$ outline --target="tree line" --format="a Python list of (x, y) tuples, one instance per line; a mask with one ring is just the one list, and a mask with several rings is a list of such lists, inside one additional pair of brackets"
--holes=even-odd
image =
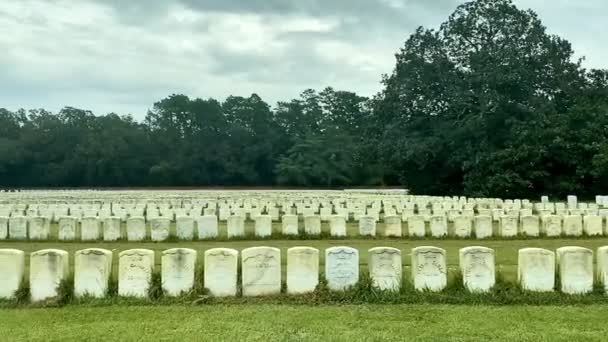
[(430, 194), (537, 198), (539, 194), (562, 196), (569, 193), (587, 196), (608, 192), (608, 70), (584, 69), (568, 40), (549, 34), (534, 11), (518, 9), (510, 0), (477, 0), (461, 4), (438, 29), (418, 28), (396, 54), (396, 64), (392, 72), (382, 78), (382, 90), (371, 98), (329, 87), (320, 91), (306, 90), (297, 98), (271, 105), (255, 94), (248, 97), (230, 96), (223, 101), (174, 94), (153, 104), (143, 121), (134, 120), (132, 116), (113, 113), (95, 116), (91, 111), (69, 107), (54, 113), (42, 109), (10, 111), (0, 108), (0, 185), (7, 187), (227, 186), (296, 186), (319, 187), (368, 186), (404, 186), (416, 193)]

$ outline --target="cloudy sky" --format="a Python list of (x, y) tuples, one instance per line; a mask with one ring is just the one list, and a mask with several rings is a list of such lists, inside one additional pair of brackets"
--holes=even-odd
[[(254, 91), (269, 103), (293, 98), (306, 88), (319, 89), (327, 85), (369, 96), (379, 91), (381, 74), (390, 72), (394, 65), (394, 54), (417, 26), (437, 27), (463, 0), (181, 0), (177, 1), (147, 0), (0, 0), (0, 106), (13, 110), (19, 108), (44, 108), (55, 111), (66, 105), (93, 110), (98, 115), (109, 112), (130, 113), (141, 119), (153, 103), (172, 93), (183, 93), (193, 97), (211, 97), (222, 99), (231, 94), (247, 96)], [(608, 0), (514, 0), (518, 6), (535, 10), (549, 30), (570, 40), (579, 56), (586, 56), (585, 66), (608, 68), (608, 44), (606, 44)]]

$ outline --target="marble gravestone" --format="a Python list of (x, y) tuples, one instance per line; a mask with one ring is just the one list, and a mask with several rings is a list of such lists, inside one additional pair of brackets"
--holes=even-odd
[(121, 218), (116, 216), (112, 216), (104, 219), (103, 222), (103, 237), (104, 241), (116, 241), (121, 238)]
[(227, 218), (227, 234), (228, 238), (237, 237), (241, 237), (245, 236), (245, 220), (243, 216), (237, 215), (232, 215)]
[(332, 215), (329, 219), (330, 235), (334, 237), (344, 237), (347, 235), (346, 224), (346, 219), (344, 216), (340, 215)]
[(370, 216), (362, 216), (360, 217), (359, 218), (359, 235), (362, 236), (375, 236), (376, 234), (376, 221), (374, 217)]
[(242, 282), (243, 296), (255, 296), (277, 294), (281, 292), (281, 265), (280, 250), (277, 248), (261, 246), (263, 247), (253, 247), (247, 248), (241, 251), (242, 263)]
[(554, 290), (555, 282), (555, 252), (540, 248), (523, 248), (518, 251), (518, 282), (523, 290), (539, 292), (549, 292)]
[(287, 292), (291, 294), (300, 294), (314, 291), (319, 281), (319, 250), (311, 247), (293, 247), (288, 249), (287, 254)]
[(67, 216), (62, 216), (58, 218), (58, 239), (64, 241), (71, 241), (76, 239), (78, 222), (75, 217)]
[(385, 236), (390, 237), (401, 237), (402, 235), (402, 220), (400, 216), (394, 215), (388, 215), (383, 217), (385, 227), (384, 234)]
[(395, 291), (399, 291), (401, 286), (402, 274), (402, 263), (401, 252), (399, 249), (388, 247), (375, 247), (368, 250), (369, 258), (369, 271), (373, 286), (381, 290)]
[(325, 276), (327, 281), (327, 285), (330, 290), (343, 290), (349, 287), (356, 285), (359, 280), (359, 254), (358, 250), (350, 247), (340, 246), (327, 248), (325, 251)]
[(131, 249), (120, 252), (119, 256), (118, 285), (118, 294), (121, 296), (129, 296), (143, 298), (147, 298), (154, 269), (154, 251), (145, 249)]
[(474, 217), (474, 227), (475, 237), (478, 239), (490, 238), (493, 234), (493, 221), (491, 216), (487, 215), (479, 215)]
[(0, 298), (7, 299), (13, 298), (15, 294), (19, 289), (23, 281), (25, 265), (25, 257), (23, 251), (15, 249), (0, 249)]
[(282, 234), (285, 235), (298, 235), (298, 215), (287, 214), (283, 215), (281, 219), (282, 223)]
[(101, 235), (100, 230), (101, 232), (101, 226), (100, 222), (98, 218), (93, 216), (86, 216), (81, 219), (81, 241), (92, 241), (99, 240)]
[(134, 216), (127, 219), (126, 224), (127, 241), (143, 241), (146, 237), (146, 227), (145, 218), (142, 216)]
[(556, 251), (558, 271), (560, 277), (561, 291), (567, 294), (581, 294), (591, 292), (593, 288), (593, 252), (589, 249), (581, 247), (568, 246), (558, 248)]
[(446, 254), (445, 250), (437, 247), (427, 246), (420, 246), (412, 249), (411, 255), (412, 263), (411, 262), (412, 277), (415, 289), (421, 291), (427, 290), (435, 292), (443, 290), (447, 284), (447, 273)]
[(74, 283), (74, 293), (76, 297), (81, 297), (87, 295), (98, 298), (106, 297), (108, 286), (111, 274), (112, 262), (112, 252), (108, 250), (97, 248), (90, 248), (81, 250), (75, 252)]
[(238, 251), (233, 249), (225, 248), (214, 248), (205, 251), (204, 257), (204, 285), (211, 295), (219, 297), (228, 296), (236, 296), (237, 292), (237, 279), (238, 257)]
[(193, 240), (194, 236), (195, 226), (195, 221), (193, 217), (187, 216), (176, 216), (176, 235), (178, 239), (183, 240), (189, 240), (187, 241)]
[(197, 219), (196, 226), (197, 224), (197, 234), (199, 239), (210, 239), (219, 237), (219, 232), (218, 217), (214, 215), (203, 215)]
[(168, 296), (177, 296), (181, 294), (192, 290), (194, 286), (196, 266), (197, 253), (195, 250), (187, 248), (172, 248), (162, 252), (161, 263), (161, 270), (162, 288)]
[(158, 217), (150, 219), (150, 235), (152, 241), (166, 241), (169, 237), (171, 220), (166, 217)]
[(58, 296), (58, 288), (61, 282), (66, 279), (69, 271), (68, 260), (68, 252), (62, 250), (52, 249), (46, 249), (30, 253), (30, 297), (33, 302), (40, 301)]
[(462, 275), (465, 288), (471, 292), (488, 292), (495, 284), (495, 259), (494, 250), (486, 247), (473, 246), (460, 249), (459, 254), (459, 264)]
[(307, 235), (320, 235), (321, 233), (321, 220), (320, 216), (316, 215), (309, 215), (304, 217), (304, 230)]
[(26, 217), (22, 216), (10, 216), (8, 224), (9, 238), (13, 240), (25, 240), (28, 238), (27, 225), (27, 221)]
[(426, 229), (425, 227), (426, 225), (424, 217), (420, 215), (412, 215), (407, 218), (408, 231), (408, 235), (411, 237), (424, 237), (426, 233)]

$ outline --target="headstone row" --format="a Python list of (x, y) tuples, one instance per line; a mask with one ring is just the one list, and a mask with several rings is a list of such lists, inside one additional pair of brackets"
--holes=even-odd
[[(593, 251), (580, 247), (561, 247), (555, 252), (539, 248), (525, 248), (518, 251), (518, 281), (525, 291), (554, 291), (557, 272), (560, 280), (559, 290), (568, 294), (589, 293), (593, 288)], [(270, 247), (250, 247), (242, 250), (240, 254), (242, 296), (256, 296), (280, 294), (282, 285), (281, 249)], [(74, 294), (78, 297), (86, 296), (103, 297), (107, 295), (112, 274), (113, 251), (97, 248), (90, 248), (74, 252)], [(69, 273), (68, 252), (56, 249), (47, 249), (30, 253), (29, 281), (31, 301), (39, 301), (57, 296), (60, 283), (66, 280)], [(155, 251), (144, 249), (131, 249), (118, 253), (118, 295), (144, 298), (148, 296), (155, 267)], [(227, 248), (215, 248), (204, 251), (203, 285), (214, 296), (237, 296), (239, 251)], [(176, 296), (192, 290), (195, 286), (197, 270), (197, 251), (186, 248), (173, 248), (162, 252), (160, 270), (163, 289), (168, 296)], [(446, 251), (438, 247), (422, 246), (411, 249), (411, 278), (416, 291), (441, 291), (446, 287), (448, 279)], [(465, 288), (472, 292), (488, 292), (495, 284), (495, 253), (491, 248), (474, 246), (459, 250), (459, 267)], [(286, 289), (288, 294), (300, 294), (314, 291), (319, 282), (319, 250), (311, 247), (295, 247), (287, 249)], [(359, 283), (359, 250), (350, 247), (336, 246), (325, 250), (325, 279), (330, 290), (338, 291), (347, 289)], [(399, 249), (388, 247), (377, 247), (369, 250), (368, 270), (373, 286), (381, 290), (398, 291), (402, 285), (402, 255)], [(12, 298), (21, 286), (25, 271), (24, 252), (16, 249), (0, 249), (0, 298)], [(597, 250), (597, 279), (608, 291), (608, 245)]]

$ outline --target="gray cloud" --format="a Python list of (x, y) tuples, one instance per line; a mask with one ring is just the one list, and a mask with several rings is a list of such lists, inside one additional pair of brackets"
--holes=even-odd
[[(379, 91), (381, 75), (393, 70), (394, 54), (417, 26), (437, 27), (460, 4), (459, 0), (298, 0), (186, 0), (172, 1), (150, 0), (4, 0), (0, 4), (0, 46), (4, 52), (0, 56), (0, 106), (11, 109), (43, 107), (55, 111), (66, 105), (90, 109), (98, 113), (114, 112), (131, 113), (141, 119), (154, 102), (172, 93), (184, 93), (194, 97), (212, 97), (223, 99), (230, 94), (247, 96), (254, 91), (270, 103), (297, 97), (303, 89), (330, 86), (370, 96)], [(549, 30), (571, 41), (579, 56), (586, 55), (585, 65), (591, 67), (608, 67), (608, 49), (598, 41), (608, 27), (602, 16), (608, 8), (604, 0), (574, 1), (515, 0), (517, 5), (537, 11)]]

